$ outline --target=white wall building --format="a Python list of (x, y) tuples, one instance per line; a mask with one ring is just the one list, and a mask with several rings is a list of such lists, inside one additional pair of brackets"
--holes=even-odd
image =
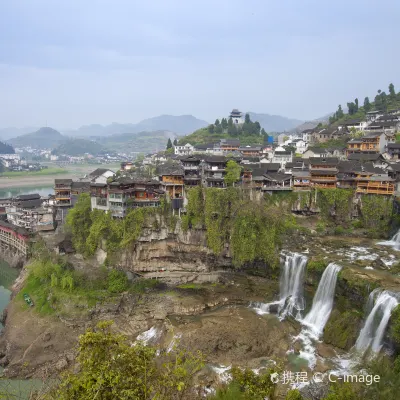
[(194, 146), (188, 143), (182, 146), (174, 146), (174, 154), (177, 155), (192, 155), (194, 151)]

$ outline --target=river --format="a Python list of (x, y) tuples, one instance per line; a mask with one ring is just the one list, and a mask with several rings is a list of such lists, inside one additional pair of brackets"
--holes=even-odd
[(5, 198), (14, 197), (20, 195), (36, 193), (40, 194), (42, 196), (47, 196), (50, 194), (54, 194), (54, 191), (53, 186), (48, 185), (45, 185), (41, 186), (24, 186), (0, 189), (0, 198)]

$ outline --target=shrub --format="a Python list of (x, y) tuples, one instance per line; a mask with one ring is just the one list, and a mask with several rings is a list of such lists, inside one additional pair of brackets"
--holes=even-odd
[(128, 280), (126, 275), (124, 272), (113, 269), (108, 275), (108, 291), (111, 293), (121, 293), (128, 289)]

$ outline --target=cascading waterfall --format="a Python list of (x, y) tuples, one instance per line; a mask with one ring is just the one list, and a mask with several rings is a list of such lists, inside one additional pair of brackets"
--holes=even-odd
[(301, 318), (301, 312), (305, 307), (305, 302), (303, 294), (304, 284), (304, 278), (305, 268), (308, 260), (307, 257), (297, 253), (291, 253), (286, 256), (286, 258), (281, 275), (280, 282), (280, 300), (281, 308), (279, 311), (281, 317), (283, 318), (288, 314), (296, 317), (297, 318)]
[(388, 241), (379, 242), (376, 244), (382, 245), (389, 246), (393, 247), (393, 249), (400, 251), (400, 228), (397, 233)]
[(283, 255), (285, 260), (282, 266), (280, 281), (280, 291), (279, 300), (271, 303), (257, 303), (255, 306), (256, 311), (260, 314), (270, 313), (275, 307), (280, 318), (280, 319), (284, 319), (287, 315), (291, 315), (299, 319), (301, 318), (301, 311), (304, 310), (305, 304), (303, 292), (305, 268), (308, 260), (307, 257), (298, 253), (288, 253)]
[(326, 268), (323, 273), (313, 300), (312, 308), (303, 320), (302, 319), (303, 328), (299, 335), (293, 339), (295, 340), (300, 339), (303, 343), (303, 350), (300, 351), (300, 357), (301, 357), (307, 360), (311, 369), (316, 365), (316, 361), (314, 341), (318, 340), (329, 318), (333, 305), (337, 276), (342, 267), (334, 263), (330, 263)]
[(314, 297), (312, 307), (308, 314), (302, 321), (306, 326), (310, 327), (317, 337), (321, 334), (329, 318), (333, 305), (334, 295), (338, 273), (341, 269), (341, 267), (334, 263), (330, 263), (324, 271), (318, 286), (317, 291)]
[(375, 290), (370, 294), (367, 305), (373, 303), (376, 296), (375, 304), (370, 311), (363, 327), (359, 335), (355, 345), (357, 351), (364, 352), (370, 348), (374, 353), (378, 353), (382, 346), (382, 342), (392, 311), (398, 304), (398, 302), (393, 293), (387, 291), (383, 291), (376, 297), (378, 292)]

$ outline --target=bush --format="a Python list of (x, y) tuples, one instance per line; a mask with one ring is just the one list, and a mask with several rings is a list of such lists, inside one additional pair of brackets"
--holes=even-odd
[(341, 226), (337, 226), (336, 228), (335, 226), (334, 233), (336, 235), (342, 235), (347, 231)]
[(289, 390), (285, 398), (285, 400), (302, 400), (303, 398), (301, 394), (298, 389), (292, 389), (294, 390)]
[(124, 272), (116, 270), (111, 270), (109, 274), (108, 275), (108, 291), (111, 293), (121, 293), (127, 290), (128, 286), (128, 280), (126, 275)]
[(310, 271), (312, 271), (322, 273), (325, 269), (327, 266), (327, 265), (326, 261), (319, 259), (316, 259), (308, 261), (307, 265), (307, 269)]

